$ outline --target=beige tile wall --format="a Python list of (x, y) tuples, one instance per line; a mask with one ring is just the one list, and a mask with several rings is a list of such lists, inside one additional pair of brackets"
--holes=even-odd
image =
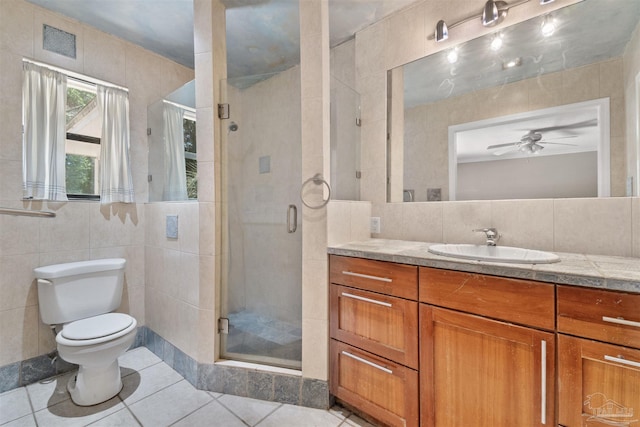
[[(127, 42), (21, 0), (1, 0), (0, 5), (0, 124), (4, 135), (0, 142), (0, 206), (52, 210), (58, 215), (54, 219), (0, 216), (0, 357), (0, 366), (46, 353), (56, 347), (48, 327), (40, 322), (33, 268), (49, 264), (109, 257), (123, 257), (127, 259), (125, 292), (120, 310), (132, 314), (141, 325), (145, 324), (145, 219), (147, 147), (146, 126), (146, 110), (148, 105), (193, 78), (193, 71)], [(66, 203), (22, 202), (21, 179), (21, 106), (22, 58), (30, 58), (128, 87), (130, 91), (131, 151), (137, 203), (132, 205), (118, 204), (103, 207), (98, 202), (70, 202)], [(77, 59), (71, 59), (42, 49), (41, 30), (43, 22), (74, 34), (77, 38)]]
[[(145, 290), (146, 310), (146, 324), (154, 331), (192, 357), (196, 358), (198, 341), (196, 334), (184, 332), (196, 329), (198, 324), (200, 297), (200, 285), (199, 276), (201, 261), (199, 242), (200, 205), (196, 202), (173, 203), (151, 203), (146, 205), (146, 247), (145, 254), (146, 286)], [(178, 239), (166, 238), (165, 228), (167, 215), (178, 215)]]
[[(330, 99), (329, 86), (330, 82), (328, 16), (328, 0), (300, 1), (301, 89), (301, 107), (302, 181), (320, 172), (328, 180), (330, 156)], [(327, 258), (326, 254), (327, 238), (327, 209), (312, 210), (305, 207), (302, 210), (303, 231), (302, 242), (302, 373), (305, 377), (328, 380), (328, 311)]]
[(371, 202), (346, 201), (332, 200), (327, 206), (327, 217), (328, 245), (332, 246), (354, 241), (366, 240), (370, 238), (370, 232), (369, 223), (371, 215)]
[(599, 199), (553, 199), (455, 202), (396, 203), (373, 205), (372, 216), (381, 216), (381, 233), (372, 235), (373, 237), (431, 242), (484, 244), (484, 234), (471, 231), (478, 228), (496, 227), (501, 235), (500, 245), (515, 246), (541, 250), (632, 257), (638, 257), (640, 241), (640, 198), (603, 198)]

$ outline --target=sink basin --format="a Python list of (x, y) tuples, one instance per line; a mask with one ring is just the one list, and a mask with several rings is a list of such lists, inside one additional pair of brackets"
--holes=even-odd
[(436, 244), (429, 247), (429, 252), (439, 255), (467, 259), (507, 263), (541, 264), (559, 262), (560, 260), (558, 256), (552, 253), (541, 251), (514, 247), (502, 246), (495, 246), (464, 244)]

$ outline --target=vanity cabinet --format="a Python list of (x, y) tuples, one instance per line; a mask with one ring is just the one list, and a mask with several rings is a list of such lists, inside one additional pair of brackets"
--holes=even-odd
[(542, 283), (426, 268), (420, 268), (420, 301), (427, 304), (420, 304), (420, 346), (421, 426), (540, 426), (553, 424), (555, 420), (555, 384), (554, 286)]
[(640, 425), (640, 295), (613, 291), (581, 288), (558, 285), (557, 290), (558, 365), (559, 425), (568, 427), (581, 426), (621, 426)]
[(330, 256), (330, 359), (331, 369), (330, 388), (333, 396), (390, 426), (415, 426), (419, 425), (418, 354), (418, 268), (413, 266), (338, 256)]
[(330, 259), (330, 390), (335, 397), (387, 425), (394, 426), (453, 427), (460, 426), (512, 427), (547, 426), (571, 427), (640, 426), (640, 294), (532, 281), (332, 255)]

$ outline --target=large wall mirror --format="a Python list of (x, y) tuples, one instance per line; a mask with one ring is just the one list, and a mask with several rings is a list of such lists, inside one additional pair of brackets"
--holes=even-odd
[(389, 202), (628, 196), (632, 185), (627, 166), (637, 164), (635, 145), (636, 135), (628, 131), (638, 125), (638, 112), (625, 110), (626, 99), (635, 99), (635, 88), (627, 82), (635, 80), (640, 54), (628, 46), (638, 46), (640, 11), (640, 2), (633, 0), (608, 1), (586, 0), (538, 17), (522, 22), (388, 71), (388, 179), (387, 198)]

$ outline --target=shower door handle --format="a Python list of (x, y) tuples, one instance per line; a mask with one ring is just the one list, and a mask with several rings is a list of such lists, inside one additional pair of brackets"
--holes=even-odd
[(297, 229), (297, 209), (296, 205), (292, 204), (290, 204), (288, 208), (287, 215), (287, 227), (288, 233), (295, 233)]

